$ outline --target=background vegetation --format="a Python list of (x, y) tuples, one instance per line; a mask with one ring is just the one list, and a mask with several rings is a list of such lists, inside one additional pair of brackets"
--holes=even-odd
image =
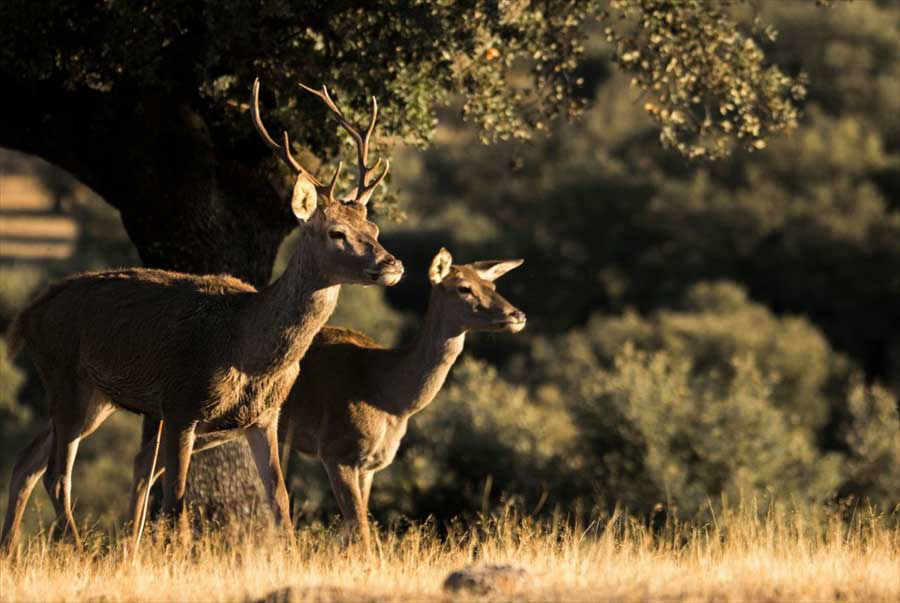
[[(474, 74), (488, 79), (463, 99), (449, 96), (432, 137), (431, 103), (456, 81), (450, 64), (441, 88), (431, 88), (410, 76), (408, 88), (370, 81), (398, 138), (432, 146), (396, 145), (390, 189), (397, 194), (381, 208), (382, 240), (408, 265), (408, 279), (392, 291), (347, 288), (333, 322), (358, 327), (387, 343), (409, 340), (427, 300), (426, 264), (442, 243), (461, 261), (494, 257), (525, 257), (525, 266), (499, 282), (502, 292), (529, 315), (529, 327), (517, 336), (474, 335), (443, 393), (414, 423), (395, 464), (375, 478), (372, 511), (384, 522), (400, 517), (445, 519), (513, 506), (541, 515), (560, 509), (609, 510), (618, 503), (637, 513), (686, 518), (709, 512), (721, 497), (825, 504), (864, 498), (885, 512), (900, 505), (900, 419), (900, 62), (900, 6), (886, 2), (837, 3), (826, 9), (799, 2), (765, 2), (736, 8), (744, 22), (772, 25), (750, 45), (722, 46), (722, 53), (740, 53), (732, 78), (762, 113), (744, 111), (740, 102), (704, 121), (704, 107), (725, 107), (710, 71), (699, 103), (683, 96), (695, 71), (669, 68), (663, 35), (686, 35), (684, 30), (621, 25), (647, 15), (664, 23), (667, 17), (635, 2), (613, 2), (606, 22), (570, 25), (587, 28), (577, 63), (561, 67), (578, 89), (562, 91), (564, 113), (584, 111), (574, 122), (511, 107), (539, 101), (506, 95), (518, 79), (490, 69), (543, 47), (544, 39), (502, 28), (472, 41), (483, 55), (494, 47), (496, 62)], [(137, 422), (123, 415), (90, 439), (77, 467), (78, 514), (117, 520), (125, 509), (131, 454), (137, 447)], [(68, 265), (3, 268), (0, 304), (4, 322), (47, 281), (78, 268), (137, 262), (113, 210), (99, 205), (88, 217), (80, 248)], [(3, 488), (16, 452), (42, 419), (44, 403), (27, 361), (4, 358), (0, 367), (0, 436)], [(323, 519), (337, 512), (321, 467), (294, 456), (287, 471), (301, 522)], [(304, 111), (294, 107), (279, 116), (306, 136), (317, 136)], [(712, 12), (697, 11), (683, 16), (700, 29)], [(785, 71), (767, 71), (757, 49)], [(645, 66), (635, 47), (655, 46)], [(228, 118), (248, 131), (245, 114), (236, 112)], [(329, 150), (336, 139), (302, 141)], [(536, 56), (540, 75), (556, 67)], [(324, 67), (315, 76), (329, 82), (334, 72)], [(287, 89), (292, 72), (271, 85)], [(209, 97), (231, 108), (226, 93)], [(499, 125), (489, 122), (494, 114), (510, 117)], [(568, 40), (558, 29), (543, 33)]]

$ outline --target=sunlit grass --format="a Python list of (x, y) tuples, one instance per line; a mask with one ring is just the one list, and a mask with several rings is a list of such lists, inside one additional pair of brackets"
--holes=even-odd
[(0, 561), (0, 600), (58, 601), (251, 601), (287, 587), (294, 588), (291, 600), (357, 601), (362, 600), (424, 600), (473, 599), (474, 595), (450, 594), (440, 590), (447, 573), (473, 563), (512, 563), (529, 570), (531, 577), (518, 592), (486, 596), (497, 600), (636, 601), (897, 601), (900, 596), (900, 528), (896, 517), (861, 511), (846, 517), (775, 510), (763, 516), (750, 512), (725, 510), (707, 524), (682, 524), (671, 520), (653, 530), (646, 521), (618, 514), (583, 525), (562, 520), (539, 521), (510, 514), (484, 521), (450, 526), (441, 537), (431, 523), (381, 531), (372, 555), (345, 544), (340, 531), (316, 527), (300, 528), (294, 548), (272, 534), (212, 534), (197, 537), (190, 547), (167, 545), (158, 533), (146, 540), (134, 563), (125, 538), (92, 533), (85, 554), (38, 536), (21, 545), (16, 558)]

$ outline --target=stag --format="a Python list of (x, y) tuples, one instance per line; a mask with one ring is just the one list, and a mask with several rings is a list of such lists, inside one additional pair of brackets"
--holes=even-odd
[(373, 97), (370, 122), (363, 136), (345, 117), (324, 88), (318, 94), (357, 144), (359, 184), (349, 198), (337, 200), (335, 190), (341, 163), (326, 186), (294, 158), (286, 131), (281, 145), (269, 135), (259, 115), (259, 80), (253, 86), (251, 109), (252, 122), (264, 142), (297, 176), (290, 205), (300, 227), (297, 248), (281, 278), (260, 290), (228, 275), (201, 276), (138, 268), (79, 274), (52, 286), (16, 317), (9, 331), (10, 355), (27, 348), (47, 393), (49, 423), (19, 455), (12, 474), (0, 548), (7, 552), (15, 541), (31, 491), (41, 476), (58, 515), (57, 524), (81, 544), (71, 508), (72, 471), (80, 441), (92, 433), (113, 411), (124, 409), (164, 420), (162, 451), (166, 472), (163, 509), (169, 516), (183, 517), (186, 476), (198, 434), (245, 436), (278, 524), (290, 529), (288, 497), (279, 463), (277, 429), (280, 408), (297, 376), (299, 361), (336, 306), (341, 283), (395, 285), (402, 277), (403, 265), (378, 242), (378, 228), (367, 219), (366, 203), (387, 174), (388, 162), (380, 173), (367, 163), (368, 146), (377, 118), (377, 103)]

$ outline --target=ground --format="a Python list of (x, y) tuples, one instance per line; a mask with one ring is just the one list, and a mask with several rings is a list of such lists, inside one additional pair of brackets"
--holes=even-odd
[[(619, 514), (581, 526), (561, 519), (542, 521), (510, 516), (456, 525), (439, 537), (433, 524), (381, 529), (376, 549), (369, 555), (355, 546), (348, 546), (338, 528), (300, 527), (294, 546), (269, 534), (199, 535), (189, 547), (165, 545), (158, 532), (145, 541), (135, 562), (124, 539), (95, 533), (85, 553), (75, 552), (69, 544), (52, 544), (38, 536), (21, 546), (15, 558), (0, 561), (0, 599), (7, 601), (357, 601), (361, 600), (438, 601), (458, 600), (579, 601), (894, 601), (900, 600), (900, 528), (896, 519), (859, 511), (848, 516), (820, 518), (794, 510), (757, 515), (745, 512), (720, 512), (712, 523), (689, 525), (671, 521), (652, 530), (642, 521)], [(448, 573), (472, 564), (506, 563), (526, 569), (529, 575), (510, 590), (484, 594), (444, 591), (441, 586)]]

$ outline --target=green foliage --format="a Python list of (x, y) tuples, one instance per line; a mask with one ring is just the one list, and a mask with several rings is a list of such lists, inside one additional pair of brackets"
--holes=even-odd
[[(900, 68), (894, 59), (900, 51), (900, 38), (896, 35), (897, 7), (856, 2), (817, 12), (796, 3), (767, 3), (762, 15), (786, 34), (771, 44), (771, 53), (787, 61), (809, 56), (818, 81), (810, 90), (806, 118), (793, 136), (774, 139), (766, 150), (751, 154), (740, 152), (716, 164), (689, 166), (652, 143), (653, 125), (636, 106), (627, 79), (617, 75), (599, 82), (595, 100), (577, 127), (560, 126), (553, 136), (526, 146), (504, 146), (481, 153), (471, 145), (473, 135), (462, 127), (452, 132), (444, 149), (424, 155), (426, 179), (417, 180), (406, 200), (412, 224), (446, 228), (470, 255), (513, 255), (527, 257), (527, 273), (513, 274), (505, 286), (511, 299), (527, 300), (525, 311), (542, 319), (528, 328), (556, 334), (580, 325), (594, 312), (620, 313), (630, 306), (644, 312), (673, 305), (696, 282), (726, 279), (740, 282), (754, 299), (778, 312), (803, 316), (821, 328), (834, 346), (889, 383), (900, 383), (900, 333), (884, 326), (898, 323), (900, 244), (900, 160), (896, 120), (900, 105)], [(851, 42), (870, 84), (861, 95), (858, 78), (821, 59), (827, 47), (847, 50)], [(587, 60), (603, 61), (608, 49), (595, 37)], [(869, 35), (855, 33), (855, 25)]]
[[(817, 504), (851, 494), (888, 509), (900, 502), (900, 486), (891, 467), (899, 451), (897, 397), (883, 388), (852, 385), (846, 398), (829, 385), (848, 371), (846, 362), (830, 348), (820, 331), (801, 318), (775, 316), (731, 282), (693, 286), (676, 310), (662, 310), (644, 318), (631, 310), (617, 316), (596, 316), (584, 327), (561, 336), (537, 338), (527, 361), (502, 376), (488, 363), (467, 357), (458, 364), (448, 385), (431, 406), (414, 419), (397, 462), (377, 477), (372, 510), (384, 518), (399, 513), (420, 517), (473, 513), (516, 501), (526, 509), (576, 506), (578, 500), (651, 512), (660, 502), (681, 518), (695, 516), (723, 494), (732, 500), (751, 498)], [(841, 451), (822, 449), (818, 436), (834, 405), (851, 409), (843, 428)]]
[(776, 317), (763, 306), (749, 301), (744, 290), (731, 282), (699, 283), (688, 290), (679, 310), (662, 309), (645, 320), (630, 310), (621, 316), (596, 316), (589, 321), (584, 330), (597, 357), (608, 365), (629, 341), (642, 350), (666, 352), (669, 356), (689, 362), (693, 372), (712, 382), (727, 384), (734, 380), (737, 358), (750, 356), (754, 365), (774, 380), (767, 396), (795, 422), (816, 430), (829, 418), (829, 404), (825, 391), (829, 378), (840, 376), (844, 363), (832, 351), (821, 332), (804, 319), (796, 317)]
[(0, 337), (0, 376), (0, 422), (4, 431), (12, 424), (26, 423), (30, 416), (27, 408), (19, 404), (18, 397), (19, 392), (24, 382), (25, 378), (22, 372), (12, 361), (9, 357), (5, 338)]
[(25, 265), (0, 266), (0, 316), (3, 324), (7, 324), (14, 314), (26, 305), (46, 282), (47, 276), (47, 271), (41, 268)]
[(864, 495), (890, 509), (900, 507), (900, 472), (896, 471), (900, 452), (900, 401), (886, 389), (879, 386), (867, 387), (857, 380), (850, 388), (847, 398), (847, 405), (852, 417), (845, 436), (849, 451), (848, 468), (848, 480), (844, 487), (844, 494), (858, 496)]
[[(15, 65), (16, 77), (99, 91), (137, 90), (192, 97), (224, 141), (245, 138), (243, 105), (252, 79), (259, 75), (269, 90), (278, 91), (275, 108), (267, 110), (321, 157), (335, 154), (339, 138), (336, 130), (296, 87), (297, 80), (313, 85), (328, 84), (357, 120), (366, 109), (368, 96), (375, 94), (384, 108), (383, 132), (418, 144), (430, 139), (436, 124), (436, 110), (461, 95), (461, 113), (478, 126), (482, 140), (523, 139), (547, 127), (556, 116), (577, 114), (583, 102), (582, 79), (576, 72), (590, 26), (609, 8), (627, 19), (608, 18), (607, 36), (616, 43), (617, 63), (635, 76), (636, 84), (656, 97), (651, 111), (661, 125), (663, 142), (690, 156), (721, 156), (734, 140), (759, 149), (767, 135), (795, 125), (797, 110), (791, 100), (802, 96), (802, 88), (775, 67), (766, 66), (760, 47), (723, 7), (728, 3), (619, 0), (612, 2), (490, 0), (450, 1), (394, 0), (379, 3), (377, 11), (364, 3), (230, 0), (224, 3), (208, 1), (149, 7), (129, 2), (100, 3), (11, 0), (0, 9), (0, 21), (15, 25), (0, 31), (0, 65)], [(702, 107), (715, 116), (714, 123), (697, 117)]]
[[(615, 46), (615, 62), (633, 76), (632, 83), (651, 98), (643, 107), (660, 124), (660, 140), (664, 146), (674, 148), (687, 157), (719, 158), (729, 153), (735, 140), (750, 151), (766, 148), (765, 139), (776, 132), (796, 127), (799, 114), (795, 103), (805, 97), (804, 77), (791, 78), (775, 66), (767, 66), (761, 44), (736, 23), (727, 8), (733, 3), (690, 0), (672, 3), (667, 0), (612, 0), (612, 23), (604, 29), (607, 40)], [(764, 26), (758, 18), (753, 23), (756, 35), (769, 41), (775, 41), (777, 31), (771, 26)], [(614, 26), (624, 20), (631, 26), (626, 28)]]
[(835, 492), (843, 474), (839, 457), (822, 453), (816, 448), (816, 429), (828, 415), (828, 403), (823, 390), (828, 368), (836, 360), (819, 332), (803, 320), (773, 317), (766, 309), (747, 300), (745, 294), (732, 284), (698, 285), (688, 292), (684, 311), (662, 311), (647, 320), (631, 312), (618, 317), (594, 317), (585, 328), (554, 339), (540, 339), (534, 347), (535, 381), (543, 398), (567, 400), (586, 439), (582, 454), (592, 457), (596, 478), (609, 500), (647, 506), (655, 500), (675, 503), (684, 513), (693, 514), (718, 493), (770, 496), (789, 492), (805, 500), (822, 501)]
[[(733, 361), (733, 377), (725, 383), (703, 374), (696, 375), (687, 360), (675, 360), (666, 353), (643, 354), (627, 346), (618, 357), (611, 373), (597, 372), (593, 384), (598, 393), (578, 413), (583, 421), (605, 423), (607, 414), (620, 414), (641, 438), (635, 443), (644, 449), (641, 479), (650, 483), (637, 485), (639, 494), (653, 488), (683, 513), (695, 514), (718, 492), (736, 499), (750, 495), (776, 496), (788, 493), (805, 500), (823, 501), (833, 494), (840, 480), (839, 460), (834, 454), (820, 457), (807, 430), (794, 426), (788, 416), (778, 411), (771, 401), (771, 379), (764, 376), (749, 357)], [(618, 491), (608, 494), (611, 501), (621, 497)]]

